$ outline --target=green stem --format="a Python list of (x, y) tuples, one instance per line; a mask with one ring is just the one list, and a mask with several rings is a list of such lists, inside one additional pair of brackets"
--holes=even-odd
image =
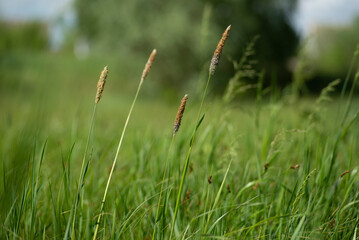
[(99, 226), (100, 222), (103, 212), (105, 202), (109, 186), (112, 176), (118, 157), (119, 153), (119, 151), (121, 147), (125, 132), (126, 132), (127, 126), (133, 110), (135, 104), (141, 87), (144, 79), (141, 79), (140, 83), (137, 90), (135, 97), (133, 101), (126, 120), (121, 136), (117, 150), (112, 166), (107, 183), (104, 194), (103, 199), (101, 203), (100, 213), (97, 220), (96, 224), (96, 228), (93, 236), (93, 240), (95, 240), (97, 236)]
[(351, 61), (349, 69), (345, 78), (344, 84), (340, 95), (338, 107), (337, 112), (338, 112), (336, 120), (336, 124), (338, 120), (338, 119), (340, 115), (339, 113), (340, 113), (341, 104), (342, 104), (346, 89), (350, 79), (354, 66), (355, 62), (356, 62), (357, 56), (358, 55), (354, 54)]
[(154, 227), (152, 238), (152, 240), (154, 240), (156, 231), (156, 227), (158, 219), (159, 212), (162, 195), (164, 183), (167, 171), (168, 165), (169, 156), (173, 145), (175, 135), (172, 135), (172, 136), (169, 148), (167, 154), (165, 163), (165, 167), (161, 184), (161, 188), (158, 202), (156, 215)]
[[(97, 107), (97, 104), (95, 103), (90, 124), (90, 127), (85, 147), (85, 150), (82, 162), (79, 179), (78, 182), (77, 192), (75, 200), (70, 217), (69, 218), (64, 238), (66, 240), (69, 233), (69, 229), (71, 220), (72, 218), (72, 234), (71, 239), (75, 239), (75, 233), (74, 233), (76, 217), (77, 207), (80, 197), (81, 191), (83, 184), (85, 176), (84, 169), (86, 159), (88, 151), (89, 144), (93, 129), (95, 116)], [(88, 163), (91, 160), (88, 160), (87, 165)]]
[(353, 81), (351, 89), (349, 94), (347, 106), (346, 106), (343, 118), (338, 129), (338, 131), (331, 158), (330, 157), (330, 162), (329, 169), (328, 173), (326, 177), (326, 182), (328, 182), (330, 176), (334, 165), (335, 160), (337, 156), (337, 151), (340, 140), (341, 142), (343, 127), (344, 125), (350, 110), (353, 98), (354, 89), (355, 89), (359, 75), (359, 69), (358, 69)]
[(177, 215), (180, 201), (184, 183), (186, 175), (190, 161), (190, 158), (193, 146), (193, 142), (194, 142), (198, 127), (200, 120), (200, 118), (204, 101), (207, 91), (210, 80), (212, 76), (211, 72), (208, 78), (204, 92), (202, 96), (202, 99), (198, 113), (196, 124), (195, 128), (192, 135), (191, 142), (187, 156), (181, 179), (180, 186), (178, 193), (177, 198), (174, 215), (171, 228), (170, 237), (169, 239), (172, 239), (172, 236)]
[(204, 234), (206, 234), (210, 223), (210, 220), (214, 211), (214, 210), (217, 205), (219, 201), (220, 196), (225, 183), (225, 181), (227, 177), (228, 173), (232, 163), (232, 158), (229, 163), (228, 167), (226, 171), (220, 187), (216, 196), (215, 200), (211, 209), (209, 212), (207, 219), (207, 223), (204, 232)]

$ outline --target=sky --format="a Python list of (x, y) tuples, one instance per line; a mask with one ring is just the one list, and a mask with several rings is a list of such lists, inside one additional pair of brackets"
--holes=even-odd
[[(359, 15), (359, 0), (299, 0), (298, 11), (294, 18), (294, 22), (299, 32), (305, 36), (308, 35), (315, 26), (324, 24), (329, 25), (341, 25), (348, 24), (357, 15)], [(71, 4), (73, 0), (0, 0), (0, 17), (10, 20), (27, 20), (32, 19), (53, 20), (65, 13), (68, 14), (71, 10)]]
[(1, 18), (11, 20), (28, 20), (35, 19), (46, 20), (50, 20), (55, 17), (69, 10), (72, 0), (0, 0), (0, 14)]
[(344, 25), (348, 24), (357, 16), (359, 16), (359, 0), (299, 0), (298, 11), (296, 15), (294, 20), (297, 26), (297, 29), (304, 35), (308, 35), (313, 28), (319, 25)]

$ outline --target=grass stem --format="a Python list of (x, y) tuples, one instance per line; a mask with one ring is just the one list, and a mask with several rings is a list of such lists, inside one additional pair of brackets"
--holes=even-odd
[(162, 179), (160, 193), (158, 201), (156, 214), (154, 227), (152, 236), (152, 240), (156, 239), (155, 238), (156, 228), (158, 220), (160, 210), (160, 206), (162, 198), (162, 195), (165, 178), (167, 173), (168, 165), (169, 158), (173, 144), (175, 136), (176, 135), (172, 135), (171, 141), (169, 146), (165, 162), (165, 165)]
[(192, 135), (191, 140), (190, 146), (188, 151), (184, 167), (182, 174), (182, 176), (178, 193), (176, 203), (174, 215), (171, 227), (171, 230), (169, 239), (172, 239), (173, 232), (175, 223), (176, 223), (176, 219), (178, 212), (179, 205), (181, 197), (183, 191), (183, 187), (187, 172), (189, 164), (190, 164), (190, 158), (193, 146), (193, 142), (194, 142), (197, 131), (200, 124), (204, 117), (200, 118), (203, 106), (204, 101), (206, 96), (209, 83), (212, 77), (212, 73), (210, 71), (207, 81), (206, 85), (202, 98), (197, 118), (195, 127)]
[(129, 121), (135, 104), (142, 85), (144, 79), (142, 78), (139, 85), (134, 99), (132, 103), (126, 120), (121, 136), (117, 149), (116, 153), (111, 169), (107, 182), (105, 190), (101, 204), (100, 211), (98, 218), (97, 218), (95, 231), (93, 236), (93, 240), (95, 240), (97, 236), (98, 230), (103, 212), (107, 194), (109, 186), (112, 176), (118, 157), (119, 153), (122, 143), (127, 127)]

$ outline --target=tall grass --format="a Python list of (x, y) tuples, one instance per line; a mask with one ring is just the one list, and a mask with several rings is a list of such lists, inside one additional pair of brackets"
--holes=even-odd
[(80, 198), (81, 192), (84, 182), (87, 171), (91, 160), (88, 156), (88, 149), (90, 140), (93, 130), (96, 112), (97, 106), (102, 96), (108, 73), (108, 67), (106, 66), (103, 71), (102, 71), (97, 85), (97, 89), (93, 111), (90, 123), (90, 127), (88, 135), (86, 142), (84, 154), (82, 161), (80, 173), (78, 183), (77, 192), (68, 222), (65, 233), (64, 239), (67, 239), (69, 234), (71, 219), (72, 221), (72, 239), (75, 239), (75, 227), (77, 208)]
[(209, 83), (214, 73), (219, 62), (220, 57), (226, 40), (227, 40), (231, 26), (228, 26), (224, 32), (217, 46), (213, 55), (209, 69), (209, 74), (205, 88), (202, 97), (200, 105), (197, 116), (196, 124), (190, 141), (190, 144), (185, 163), (182, 173), (182, 176), (177, 196), (176, 204), (174, 214), (173, 220), (171, 226), (170, 239), (172, 238), (173, 232), (175, 225), (180, 202), (183, 189), (184, 182), (186, 177), (190, 161), (193, 145), (197, 131), (202, 122), (204, 118), (204, 114), (201, 118), (203, 104), (206, 96)]
[[(51, 102), (42, 112), (32, 109), (38, 99), (0, 101), (0, 107), (5, 110), (0, 112), (0, 158), (1, 239), (172, 239), (356, 239), (358, 235), (359, 155), (357, 150), (359, 102), (355, 95), (359, 72), (357, 61), (359, 53), (355, 52), (352, 64), (344, 81), (344, 86), (338, 101), (335, 95), (339, 81), (332, 81), (317, 98), (305, 98), (288, 102), (284, 91), (280, 96), (269, 87), (263, 85), (264, 71), (250, 76), (258, 78), (258, 83), (249, 88), (257, 88), (256, 100), (242, 100), (238, 106), (229, 105), (234, 99), (243, 68), (238, 66), (238, 76), (232, 80), (223, 101), (213, 100), (206, 112), (206, 122), (203, 111), (208, 89), (224, 45), (223, 37), (218, 45), (211, 62), (208, 78), (199, 103), (193, 102), (187, 107), (180, 134), (176, 135), (184, 109), (180, 106), (171, 136), (166, 128), (173, 113), (172, 106), (159, 102), (137, 100), (141, 87), (153, 61), (154, 51), (146, 65), (128, 113), (122, 112), (118, 104), (127, 101), (119, 92), (115, 94), (113, 107), (105, 104), (98, 109), (96, 100), (89, 126), (76, 123), (88, 122), (88, 116), (76, 113), (76, 106), (64, 97), (64, 109)], [(123, 121), (122, 116), (126, 116), (124, 126), (117, 146), (117, 124), (109, 123)], [(139, 109), (137, 117), (131, 118), (135, 106)], [(82, 136), (87, 136), (83, 147), (80, 140)], [(247, 51), (252, 50), (254, 43), (250, 42)], [(114, 114), (113, 108), (119, 109), (120, 114)], [(131, 131), (126, 132), (131, 119)], [(123, 144), (125, 134), (129, 144)], [(116, 166), (120, 166), (119, 171), (114, 171)], [(194, 128), (188, 123), (194, 121)], [(228, 36), (228, 28), (223, 36)], [(94, 127), (95, 117), (97, 133)], [(102, 202), (98, 205), (102, 193)], [(71, 117), (78, 119), (71, 122)]]
[(102, 201), (101, 202), (100, 212), (98, 217), (97, 219), (95, 231), (93, 237), (94, 240), (95, 240), (97, 235), (100, 223), (101, 217), (102, 216), (105, 203), (106, 199), (107, 193), (112, 176), (118, 157), (119, 153), (126, 130), (133, 110), (142, 85), (149, 72), (155, 58), (157, 52), (155, 48), (150, 55), (148, 60), (144, 68), (139, 85), (138, 86), (134, 99), (132, 103), (128, 114), (126, 120), (120, 139), (117, 149), (116, 153), (111, 169), (107, 182)]
[[(173, 128), (173, 132), (170, 144), (168, 149), (167, 154), (165, 161), (165, 163), (161, 185), (158, 202), (154, 226), (153, 230), (152, 239), (155, 239), (157, 226), (157, 223), (159, 219), (160, 207), (162, 200), (162, 196), (165, 179), (167, 175), (168, 169), (168, 163), (170, 155), (172, 151), (173, 144), (175, 136), (178, 131), (180, 127), (183, 116), (187, 102), (188, 98), (188, 97), (187, 93), (182, 99), (177, 113)], [(166, 213), (165, 205), (167, 204), (163, 204), (162, 225), (162, 235), (164, 234), (165, 222), (165, 211)], [(166, 191), (165, 190), (167, 196), (167, 189)]]

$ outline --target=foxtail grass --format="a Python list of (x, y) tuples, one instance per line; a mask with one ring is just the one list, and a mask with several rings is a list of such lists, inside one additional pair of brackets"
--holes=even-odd
[(109, 67), (105, 66), (99, 78), (97, 85), (97, 90), (95, 98), (95, 102), (90, 123), (90, 127), (86, 142), (85, 149), (83, 157), (78, 183), (76, 196), (74, 201), (69, 219), (67, 225), (64, 237), (64, 239), (67, 239), (69, 234), (70, 226), (72, 220), (72, 228), (71, 239), (75, 239), (75, 227), (77, 208), (79, 201), (80, 201), (81, 191), (83, 187), (84, 181), (90, 162), (90, 158), (87, 159), (88, 149), (90, 140), (93, 130), (97, 106), (102, 96), (108, 73), (108, 68)]
[(188, 96), (186, 93), (185, 95), (182, 99), (178, 110), (174, 124), (173, 131), (173, 137), (177, 133), (180, 127), (183, 116), (188, 98)]
[(93, 240), (95, 240), (96, 239), (100, 223), (103, 212), (107, 194), (110, 183), (112, 176), (118, 157), (119, 153), (125, 133), (131, 116), (132, 112), (140, 91), (141, 87), (151, 68), (155, 58), (157, 52), (155, 48), (150, 55), (142, 73), (142, 75), (134, 98), (132, 103), (124, 126), (122, 132), (113, 163), (111, 169), (107, 182), (102, 201), (101, 203), (100, 212), (96, 222), (96, 226), (95, 231), (93, 236)]
[(224, 45), (229, 35), (229, 32), (231, 28), (231, 25), (229, 25), (224, 32), (221, 39), (219, 41), (212, 57), (209, 69), (209, 73), (205, 88), (202, 97), (200, 106), (197, 117), (196, 123), (191, 139), (190, 144), (182, 174), (182, 178), (181, 179), (176, 202), (174, 214), (171, 227), (170, 235), (169, 239), (172, 239), (172, 237), (175, 225), (179, 207), (181, 201), (181, 197), (185, 180), (190, 162), (190, 158), (196, 134), (199, 127), (204, 119), (204, 113), (201, 118), (203, 105), (206, 96), (210, 80), (214, 74), (223, 50)]
[[(174, 140), (176, 134), (179, 130), (188, 99), (188, 95), (186, 94), (185, 94), (181, 101), (175, 120), (173, 128), (173, 131), (170, 144), (167, 153), (163, 175), (161, 184), (160, 193), (158, 201), (156, 214), (153, 232), (152, 236), (152, 240), (156, 239), (155, 238), (157, 224), (159, 217), (160, 209), (162, 198), (163, 189), (166, 175), (167, 175), (168, 163), (169, 158), (173, 144)], [(165, 212), (165, 209), (162, 211)]]

